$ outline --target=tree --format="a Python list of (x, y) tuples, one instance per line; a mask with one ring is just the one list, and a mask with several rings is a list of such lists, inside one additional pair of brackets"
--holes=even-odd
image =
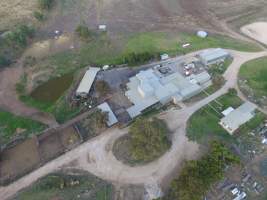
[(159, 57), (159, 55), (151, 52), (144, 52), (138, 53), (132, 52), (127, 54), (126, 54), (123, 59), (123, 62), (130, 64), (128, 65), (133, 65), (143, 63)]
[(10, 46), (15, 47), (13, 48), (17, 47), (21, 48), (26, 46), (29, 39), (33, 38), (35, 31), (33, 27), (25, 25), (21, 25), (7, 35), (6, 39)]
[(45, 17), (43, 13), (39, 11), (34, 11), (33, 16), (39, 21), (44, 21), (45, 19)]
[(75, 31), (78, 36), (82, 39), (85, 40), (89, 40), (91, 38), (92, 34), (88, 27), (87, 27), (83, 25), (79, 25), (76, 29)]
[(234, 88), (229, 88), (228, 93), (233, 96), (236, 96), (237, 94), (237, 90)]
[(212, 184), (224, 177), (223, 176), (225, 167), (228, 165), (239, 162), (239, 158), (233, 154), (221, 143), (216, 141), (211, 143), (210, 152), (200, 160), (187, 162), (185, 166), (182, 170), (178, 178), (172, 181), (170, 190), (167, 195), (164, 199), (169, 200), (196, 200), (203, 199), (205, 194)]
[(220, 88), (225, 82), (225, 78), (224, 80), (223, 76), (219, 75), (215, 75), (213, 79), (212, 80), (213, 83), (216, 88)]
[(152, 120), (140, 117), (131, 125), (130, 130), (131, 139), (130, 152), (131, 153), (133, 158), (137, 160), (147, 161), (151, 161), (156, 158), (157, 158), (163, 153), (170, 147), (170, 142), (169, 142), (167, 137), (168, 129), (166, 125), (163, 121), (156, 118), (153, 118)]
[(39, 2), (39, 7), (44, 10), (48, 10), (51, 9), (54, 3), (54, 0), (37, 0), (39, 1), (38, 4)]

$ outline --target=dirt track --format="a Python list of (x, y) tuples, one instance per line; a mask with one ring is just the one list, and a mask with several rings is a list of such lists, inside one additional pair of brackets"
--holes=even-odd
[(210, 102), (227, 92), (229, 88), (236, 87), (238, 73), (241, 65), (249, 60), (264, 56), (267, 56), (267, 51), (256, 53), (246, 53), (231, 51), (234, 58), (233, 62), (224, 75), (224, 76), (227, 81), (223, 88), (206, 98), (188, 107), (186, 107), (180, 110), (170, 110), (164, 113), (160, 114), (160, 118), (165, 119), (170, 129), (174, 131), (173, 142), (172, 148), (158, 160), (144, 166), (134, 167), (127, 166), (116, 160), (111, 151), (113, 142), (121, 136), (127, 133), (127, 129), (122, 130), (115, 128), (107, 130), (106, 132), (90, 141), (89, 141), (38, 169), (6, 187), (0, 188), (1, 196), (3, 200), (9, 198), (21, 189), (28, 186), (39, 178), (63, 167), (67, 167), (71, 163), (75, 163), (71, 166), (73, 167), (86, 170), (104, 179), (120, 183), (131, 183), (135, 184), (142, 183), (159, 183), (175, 169), (177, 170), (177, 166), (179, 167), (184, 159), (193, 159), (197, 157), (199, 152), (198, 145), (187, 140), (185, 133), (186, 122), (193, 113)]
[(16, 91), (16, 83), (19, 82), (20, 78), (23, 73), (22, 63), (22, 59), (21, 59), (12, 67), (3, 69), (0, 74), (0, 105), (1, 109), (8, 111), (17, 115), (27, 117), (37, 121), (41, 122), (50, 126), (51, 127), (57, 126), (57, 122), (56, 121), (53, 117), (46, 113), (41, 112), (36, 109), (27, 106), (21, 102), (18, 98)]

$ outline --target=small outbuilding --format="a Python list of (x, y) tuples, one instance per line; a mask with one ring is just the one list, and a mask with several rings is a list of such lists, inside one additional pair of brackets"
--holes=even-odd
[(98, 29), (101, 31), (106, 31), (107, 30), (107, 26), (103, 24), (102, 24), (98, 26)]
[(100, 70), (100, 68), (90, 67), (86, 72), (78, 87), (76, 91), (76, 96), (85, 97), (88, 95), (94, 81), (97, 74)]
[(206, 38), (208, 35), (208, 33), (204, 31), (198, 31), (197, 34), (198, 37), (202, 38)]
[(169, 55), (167, 54), (162, 54), (161, 56), (160, 54), (161, 60), (165, 60), (169, 59)]
[(99, 105), (98, 108), (103, 112), (107, 112), (108, 114), (108, 119), (107, 123), (108, 127), (110, 127), (117, 123), (118, 121), (118, 120), (110, 107), (108, 103), (104, 102), (104, 103)]
[(249, 102), (246, 102), (236, 109), (232, 111), (222, 118), (219, 123), (225, 130), (231, 134), (232, 134), (241, 126), (246, 123), (254, 117), (255, 115), (256, 106), (253, 104)]

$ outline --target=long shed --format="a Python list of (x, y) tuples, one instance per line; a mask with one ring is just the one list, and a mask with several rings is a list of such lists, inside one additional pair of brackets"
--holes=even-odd
[(100, 70), (100, 68), (90, 67), (86, 72), (78, 87), (76, 91), (76, 96), (86, 97), (88, 95), (94, 81), (97, 74)]

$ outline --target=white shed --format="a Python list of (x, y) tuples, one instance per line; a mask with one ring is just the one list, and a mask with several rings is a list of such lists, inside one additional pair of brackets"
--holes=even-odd
[(102, 31), (106, 31), (107, 30), (107, 26), (103, 24), (102, 24), (98, 26), (98, 29)]
[(204, 31), (198, 31), (197, 34), (198, 37), (202, 38), (206, 38), (208, 35), (208, 33)]
[(101, 68), (90, 67), (86, 72), (78, 87), (76, 91), (76, 96), (86, 97), (88, 95), (92, 85), (98, 72), (100, 69)]
[(231, 57), (230, 53), (223, 49), (219, 48), (215, 49), (212, 49), (204, 50), (198, 54), (199, 57), (201, 61), (204, 65), (211, 65), (223, 60), (227, 59), (227, 58)]

